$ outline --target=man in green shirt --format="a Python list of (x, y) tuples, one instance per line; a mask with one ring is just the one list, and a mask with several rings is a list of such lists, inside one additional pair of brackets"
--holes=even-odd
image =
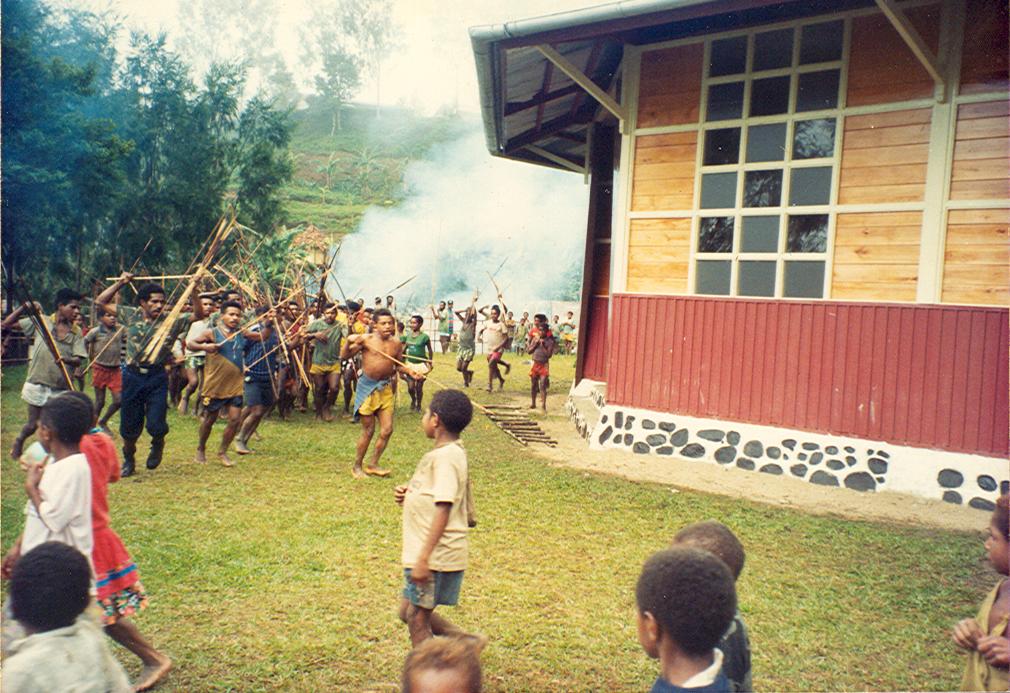
[(21, 316), (29, 306), (25, 304), (15, 309), (0, 325), (5, 330), (16, 322), (22, 333), (28, 338), (34, 338), (29, 354), (29, 366), (21, 397), (28, 404), (28, 419), (12, 446), (11, 455), (15, 460), (21, 457), (25, 440), (35, 432), (42, 408), (51, 397), (73, 388), (65, 374), (70, 372), (88, 358), (80, 328), (74, 324), (80, 314), (80, 303), (82, 296), (68, 287), (58, 291), (55, 298), (56, 310), (52, 316), (42, 316), (41, 306), (35, 303), (34, 311), (45, 324), (53, 338), (65, 371), (55, 359), (42, 334), (37, 334), (35, 322), (30, 318)]
[(166, 437), (169, 430), (166, 416), (167, 410), (168, 380), (166, 366), (172, 359), (172, 346), (181, 334), (188, 329), (192, 321), (204, 319), (203, 301), (195, 300), (193, 313), (181, 313), (165, 328), (172, 308), (166, 305), (166, 291), (161, 285), (151, 283), (141, 286), (137, 293), (138, 307), (110, 303), (122, 287), (129, 283), (133, 275), (124, 272), (116, 282), (102, 292), (96, 299), (96, 307), (116, 312), (117, 320), (123, 327), (126, 337), (123, 371), (120, 422), (120, 434), (123, 439), (123, 456), (122, 476), (129, 477), (135, 472), (137, 440), (145, 427), (151, 438), (151, 447), (146, 463), (148, 470), (160, 466)]
[(339, 389), (341, 370), (340, 350), (346, 327), (337, 319), (337, 306), (331, 304), (324, 308), (322, 318), (314, 321), (307, 326), (305, 337), (314, 341), (312, 360), (309, 372), (313, 381), (314, 399), (316, 418), (326, 421), (333, 421), (331, 407), (337, 396)]

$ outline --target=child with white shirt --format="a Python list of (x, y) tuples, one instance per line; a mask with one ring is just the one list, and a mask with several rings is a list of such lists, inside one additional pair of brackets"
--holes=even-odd
[(91, 407), (81, 399), (63, 394), (52, 398), (42, 407), (37, 437), (49, 455), (49, 464), (30, 462), (27, 468), (25, 487), (29, 499), (25, 508), (26, 519), (23, 533), (4, 558), (2, 565), (2, 576), (7, 579), (19, 557), (38, 545), (48, 541), (58, 541), (72, 546), (89, 558), (93, 548), (91, 513), (92, 497), (90, 466), (80, 448), (81, 440), (91, 427), (94, 413)]

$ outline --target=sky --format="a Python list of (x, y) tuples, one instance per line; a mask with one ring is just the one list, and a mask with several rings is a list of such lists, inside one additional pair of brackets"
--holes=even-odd
[[(479, 109), (475, 64), (467, 29), (472, 26), (497, 24), (512, 20), (546, 15), (602, 3), (590, 0), (393, 0), (393, 19), (400, 29), (400, 47), (382, 64), (380, 101), (387, 105), (400, 103), (426, 114), (434, 113), (441, 105), (456, 106), (463, 111), (477, 113)], [(95, 10), (111, 9), (125, 20), (126, 28), (146, 30), (150, 33), (167, 32), (170, 42), (183, 31), (201, 31), (199, 26), (180, 27), (178, 19), (180, 7), (186, 0), (49, 0), (55, 6), (75, 6)], [(299, 29), (309, 21), (311, 6), (325, 4), (326, 0), (274, 0), (277, 10), (276, 26), (277, 46), (287, 59), (289, 69), (298, 72), (301, 52)], [(375, 81), (368, 80), (362, 84), (357, 100), (375, 103)]]

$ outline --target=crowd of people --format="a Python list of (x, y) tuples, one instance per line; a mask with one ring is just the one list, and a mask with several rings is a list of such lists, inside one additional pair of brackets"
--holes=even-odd
[[(217, 454), (222, 464), (231, 465), (230, 443), (244, 455), (262, 416), (285, 396), (293, 407), (312, 389), (317, 418), (327, 421), (339, 390), (344, 388), (345, 410), (359, 417), (362, 426), (352, 473), (357, 477), (390, 475), (378, 463), (392, 430), (393, 389), (397, 377), (404, 379), (432, 449), (420, 459), (409, 483), (393, 488), (393, 500), (401, 506), (403, 588), (398, 611), (412, 646), (402, 672), (404, 691), (481, 691), (480, 657), (489, 636), (464, 631), (444, 617), (444, 608), (458, 603), (470, 557), (468, 532), (477, 522), (464, 436), (475, 407), (463, 389), (441, 388), (423, 405), (423, 388), (433, 365), (433, 349), (417, 314), (402, 329), (388, 306), (365, 309), (360, 301), (318, 305), (319, 315), (312, 320), (300, 304), (246, 306), (235, 292), (198, 294), (189, 305), (166, 310), (166, 291), (156, 284), (139, 287), (136, 308), (112, 300), (132, 278), (126, 273), (95, 300), (102, 317), (89, 340), (75, 327), (81, 296), (61, 289), (50, 317), (34, 305), (23, 305), (3, 322), (35, 337), (23, 394), (29, 416), (11, 451), (25, 469), (25, 530), (3, 559), (1, 575), (11, 583), (5, 606), (3, 686), (4, 691), (145, 690), (162, 681), (174, 663), (143, 636), (131, 619), (148, 605), (137, 567), (111, 525), (107, 485), (136, 472), (137, 441), (145, 428), (152, 439), (146, 467), (159, 467), (168, 430), (169, 371), (181, 357), (184, 370), (177, 407), (187, 413), (194, 393), (202, 416), (196, 459), (203, 462), (215, 419), (227, 417)], [(752, 691), (751, 643), (739, 609), (735, 584), (745, 565), (744, 547), (728, 526), (714, 520), (687, 525), (643, 564), (635, 590), (638, 641), (646, 654), (660, 662), (653, 692)], [(1006, 629), (1010, 609), (1008, 495), (997, 501), (985, 545), (991, 565), (1002, 575), (976, 616), (955, 624), (952, 641), (968, 655), (962, 685), (965, 690), (1006, 690), (1010, 649)], [(512, 366), (505, 360), (519, 335), (519, 320), (511, 336), (505, 303), (478, 308), (476, 294), (466, 309), (456, 312), (448, 302), (430, 310), (444, 351), (443, 324), (449, 310), (459, 321), (457, 367), (466, 388), (473, 379), (474, 339), (482, 338), (487, 351), (489, 390), (501, 385)], [(531, 400), (545, 407), (550, 360), (560, 340), (544, 314), (537, 314), (523, 337), (531, 361)], [(143, 671), (132, 686), (99, 630), (140, 658)], [(110, 418), (98, 390), (110, 390), (113, 408), (119, 404), (123, 462), (105, 429)], [(73, 372), (91, 367), (97, 401), (74, 389)], [(99, 357), (109, 350), (119, 358), (120, 370)], [(367, 465), (364, 459), (377, 428), (379, 435)], [(486, 317), (481, 333), (476, 332), (478, 314)], [(27, 438), (37, 432), (37, 443), (26, 447)]]

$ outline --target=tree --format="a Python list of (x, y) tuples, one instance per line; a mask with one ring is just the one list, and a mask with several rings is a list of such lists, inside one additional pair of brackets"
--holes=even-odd
[(356, 51), (367, 71), (375, 79), (376, 89), (376, 117), (380, 113), (379, 109), (381, 101), (381, 65), (386, 53), (395, 47), (397, 26), (392, 21), (392, 0), (342, 0), (339, 6), (342, 28), (353, 43)]
[(341, 111), (360, 84), (360, 68), (356, 58), (335, 43), (324, 49), (321, 71), (314, 79), (315, 88), (320, 97), (332, 113), (330, 137), (333, 137), (341, 127)]
[(272, 109), (269, 102), (260, 97), (255, 97), (247, 105), (241, 115), (238, 127), (238, 162), (236, 176), (239, 184), (237, 198), (239, 216), (251, 226), (263, 232), (271, 232), (284, 215), (279, 191), (293, 176), (293, 167), (288, 150), (293, 125), (288, 112), (282, 112)]

